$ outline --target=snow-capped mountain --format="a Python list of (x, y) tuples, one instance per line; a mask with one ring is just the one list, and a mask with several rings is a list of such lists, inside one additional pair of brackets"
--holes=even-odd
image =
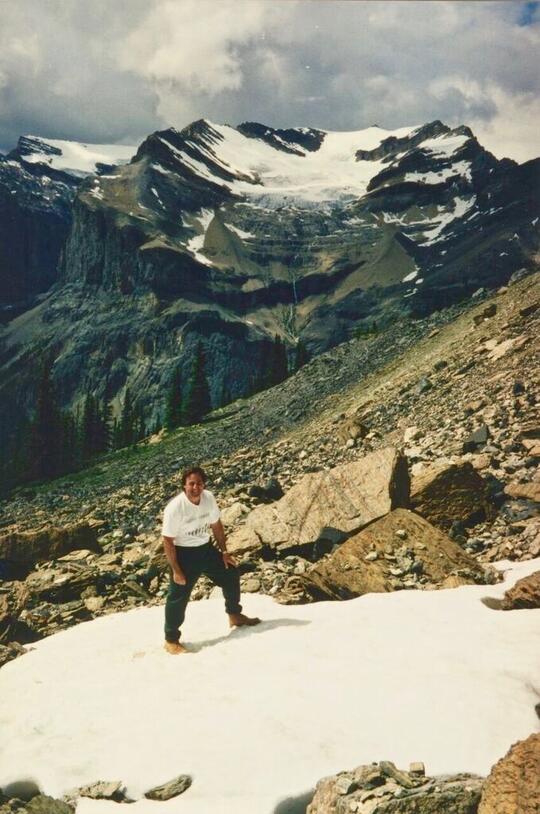
[[(79, 184), (72, 207), (73, 222), (61, 251), (55, 294), (25, 318), (24, 331), (15, 319), (6, 331), (6, 342), (22, 349), (30, 334), (41, 350), (54, 343), (57, 359), (55, 371), (67, 404), (78, 403), (82, 385), (110, 398), (120, 395), (129, 383), (148, 407), (159, 408), (174, 368), (187, 378), (197, 341), (204, 342), (214, 405), (248, 393), (259, 376), (275, 334), (292, 350), (301, 339), (314, 354), (350, 337), (353, 332), (381, 328), (397, 319), (425, 314), (471, 295), (477, 288), (501, 285), (518, 269), (532, 267), (539, 247), (539, 158), (521, 166), (508, 159), (499, 160), (482, 148), (468, 127), (451, 128), (438, 121), (391, 131), (375, 126), (346, 134), (309, 128), (276, 129), (252, 122), (235, 127), (200, 120), (180, 131), (171, 128), (148, 136), (129, 163), (105, 166), (109, 161), (125, 162), (129, 153), (93, 145), (66, 148), (61, 142), (22, 140), (17, 155), (0, 163), (0, 175), (17, 162), (19, 172), (38, 173), (43, 184), (42, 207), (52, 182)], [(99, 171), (79, 180), (93, 166)]]
[(9, 154), (8, 159), (19, 161), (24, 164), (33, 164), (80, 178), (106, 170), (118, 165), (128, 163), (136, 151), (136, 147), (116, 144), (89, 144), (65, 140), (49, 139), (28, 135), (20, 138), (17, 147)]
[[(524, 264), (537, 239), (538, 196), (535, 191), (538, 162), (521, 167), (509, 160), (499, 161), (479, 145), (468, 127), (451, 129), (439, 122), (390, 132), (376, 126), (348, 134), (302, 128), (279, 131), (253, 123), (234, 128), (202, 120), (179, 132), (173, 129), (153, 134), (141, 146), (131, 164), (82, 186), (79, 202), (91, 211), (104, 206), (111, 216), (128, 221), (140, 235), (139, 254), (124, 283), (135, 287), (143, 281), (137, 273), (138, 260), (161, 251), (175, 251), (178, 271), (165, 277), (153, 272), (151, 287), (165, 294), (184, 287), (182, 271), (194, 264), (220, 273), (220, 284), (228, 279), (247, 310), (277, 285), (284, 291), (273, 298), (293, 310), (287, 326), (279, 318), (273, 328), (293, 340), (299, 334), (321, 346), (345, 338), (351, 323), (351, 304), (358, 320), (374, 309), (365, 305), (375, 286), (395, 300), (412, 297), (411, 308), (422, 311), (443, 305), (484, 285), (496, 284)], [(332, 337), (317, 328), (313, 301), (303, 318), (297, 307), (304, 292), (315, 293), (331, 293), (333, 307), (346, 302), (347, 317)], [(87, 270), (77, 260), (78, 248), (69, 241), (63, 271), (66, 279), (87, 279)], [(99, 279), (106, 280), (108, 271), (102, 266)], [(257, 313), (250, 313), (251, 322), (257, 323)]]
[(0, 279), (0, 306), (9, 306), (4, 313), (7, 317), (15, 310), (28, 307), (36, 294), (46, 291), (56, 279), (58, 259), (71, 223), (72, 201), (80, 181), (89, 175), (112, 170), (115, 165), (128, 162), (137, 149), (130, 146), (81, 144), (77, 142), (48, 139), (32, 136), (22, 136), (15, 149), (6, 156), (0, 156), (0, 265), (2, 272)]

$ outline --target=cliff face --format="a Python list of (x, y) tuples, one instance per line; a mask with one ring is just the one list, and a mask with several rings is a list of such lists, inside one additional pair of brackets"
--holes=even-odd
[(0, 269), (0, 312), (7, 318), (14, 309), (19, 310), (30, 304), (36, 295), (47, 290), (56, 279), (58, 258), (71, 224), (71, 202), (75, 193), (76, 183), (68, 177), (62, 180), (41, 174), (13, 159), (0, 158)]
[(57, 279), (59, 258), (72, 222), (72, 203), (80, 181), (91, 174), (110, 171), (116, 163), (126, 161), (134, 152), (133, 148), (104, 145), (88, 145), (22, 135), (15, 149), (6, 156), (0, 156), (0, 302), (0, 318), (7, 320), (31, 306), (36, 296), (47, 291)]
[[(147, 138), (128, 165), (105, 168), (80, 180), (72, 211), (73, 221), (59, 261), (58, 280), (46, 301), (11, 324), (2, 337), (0, 387), (8, 403), (32, 402), (32, 374), (26, 358), (53, 346), (56, 360), (53, 373), (66, 405), (76, 405), (86, 390), (117, 400), (128, 383), (156, 419), (174, 369), (179, 367), (185, 383), (198, 340), (205, 345), (213, 405), (247, 394), (261, 371), (273, 337), (279, 334), (292, 352), (299, 339), (315, 354), (349, 337), (356, 330), (380, 329), (398, 319), (423, 315), (468, 296), (479, 288), (500, 285), (518, 269), (530, 266), (538, 249), (538, 179), (540, 159), (521, 166), (509, 160), (499, 161), (483, 149), (466, 126), (452, 130), (440, 122), (389, 132), (376, 127), (354, 133), (331, 133), (305, 128), (277, 130), (249, 122), (236, 129), (199, 120), (182, 131), (158, 131)], [(59, 171), (53, 152), (49, 172)]]

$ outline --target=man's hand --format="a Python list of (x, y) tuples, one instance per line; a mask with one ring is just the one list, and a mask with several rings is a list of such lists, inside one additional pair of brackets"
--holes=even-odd
[(236, 562), (234, 558), (230, 553), (226, 551), (222, 551), (222, 555), (224, 564), (227, 569), (230, 566), (236, 567)]
[(173, 581), (177, 584), (182, 585), (186, 585), (186, 578), (184, 574), (181, 570), (175, 570), (173, 573)]

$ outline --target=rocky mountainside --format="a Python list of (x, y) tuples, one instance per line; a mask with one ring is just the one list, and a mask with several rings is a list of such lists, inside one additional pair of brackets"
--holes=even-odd
[[(2, 425), (12, 427), (21, 406), (30, 412), (34, 401), (36, 364), (46, 351), (55, 357), (53, 375), (65, 406), (76, 407), (87, 390), (118, 405), (128, 385), (151, 422), (163, 415), (164, 395), (177, 368), (185, 385), (198, 341), (204, 343), (213, 406), (218, 406), (250, 393), (263, 368), (275, 334), (282, 338), (291, 353), (301, 339), (315, 355), (359, 333), (386, 329), (405, 316), (423, 317), (480, 289), (503, 284), (516, 270), (533, 267), (538, 245), (538, 160), (520, 166), (507, 159), (499, 161), (481, 147), (467, 127), (451, 129), (440, 122), (390, 132), (375, 126), (359, 132), (336, 133), (304, 128), (277, 130), (251, 122), (235, 128), (201, 120), (179, 132), (172, 129), (149, 135), (129, 164), (88, 177), (80, 183), (73, 205), (73, 221), (59, 262), (59, 281), (41, 304), (11, 322), (0, 337)], [(64, 171), (50, 158), (47, 172)]]
[(7, 320), (33, 304), (35, 296), (46, 292), (56, 280), (60, 253), (67, 237), (72, 218), (72, 203), (77, 188), (81, 180), (91, 174), (108, 171), (119, 162), (128, 161), (135, 152), (134, 148), (114, 145), (87, 145), (71, 142), (24, 136), (19, 139), (18, 146), (6, 156), (0, 155), (0, 269), (0, 320)]
[[(154, 436), (133, 450), (111, 453), (91, 470), (32, 489), (21, 489), (1, 507), (0, 554), (8, 580), (2, 593), (4, 634), (24, 641), (90, 617), (133, 605), (161, 601), (167, 580), (160, 558), (159, 518), (164, 505), (179, 488), (180, 469), (196, 460), (207, 468), (234, 547), (242, 555), (243, 590), (276, 594), (285, 602), (352, 596), (371, 590), (425, 589), (491, 579), (485, 568), (492, 560), (540, 557), (538, 459), (540, 455), (538, 317), (540, 313), (540, 281), (535, 273), (495, 292), (476, 297), (470, 306), (396, 326), (393, 333), (352, 340), (317, 357), (282, 385), (219, 410), (201, 425)], [(281, 517), (291, 530), (286, 536), (265, 539), (266, 530)], [(312, 524), (297, 530), (286, 518), (302, 517), (306, 502), (312, 506)], [(346, 489), (352, 507), (345, 518), (333, 493)], [(210, 586), (202, 580), (195, 596), (206, 596)], [(247, 530), (256, 544), (245, 545)], [(310, 484), (320, 484), (310, 498)]]

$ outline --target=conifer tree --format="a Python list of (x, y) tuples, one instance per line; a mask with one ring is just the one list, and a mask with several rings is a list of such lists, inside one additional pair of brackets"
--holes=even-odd
[(134, 444), (141, 440), (145, 437), (146, 429), (143, 409), (141, 404), (137, 403), (133, 409), (133, 427), (131, 444)]
[(310, 355), (304, 342), (300, 339), (299, 339), (296, 346), (294, 364), (294, 370), (296, 371), (306, 364), (310, 359)]
[(188, 382), (182, 410), (184, 423), (188, 425), (198, 423), (211, 409), (211, 402), (209, 389), (205, 369), (206, 363), (205, 354), (201, 343), (199, 342), (197, 346), (193, 361), (191, 372)]
[(62, 431), (61, 432), (61, 458), (60, 471), (63, 473), (72, 471), (78, 466), (80, 449), (79, 444), (79, 435), (76, 415), (66, 411), (62, 413), (61, 420)]
[(112, 404), (104, 400), (100, 404), (99, 415), (98, 447), (100, 452), (106, 452), (111, 448), (112, 442)]
[(182, 423), (182, 404), (181, 381), (181, 376), (180, 369), (177, 367), (174, 371), (170, 387), (168, 392), (166, 401), (164, 426), (169, 430), (176, 428)]
[(96, 448), (96, 442), (98, 427), (98, 419), (97, 402), (92, 394), (87, 393), (83, 405), (82, 412), (80, 436), (81, 436), (81, 452), (83, 460), (88, 460), (98, 451)]
[(32, 477), (43, 478), (53, 477), (59, 473), (61, 468), (62, 444), (62, 417), (51, 375), (52, 362), (48, 360), (43, 365), (39, 379), (35, 415), (31, 429), (31, 441)]
[(277, 334), (275, 336), (269, 354), (266, 367), (266, 371), (263, 377), (263, 383), (265, 387), (271, 387), (284, 381), (288, 376), (288, 368), (287, 351), (284, 343)]
[(118, 447), (126, 447), (133, 443), (134, 437), (134, 424), (135, 418), (130, 390), (126, 387), (122, 409), (118, 425)]

